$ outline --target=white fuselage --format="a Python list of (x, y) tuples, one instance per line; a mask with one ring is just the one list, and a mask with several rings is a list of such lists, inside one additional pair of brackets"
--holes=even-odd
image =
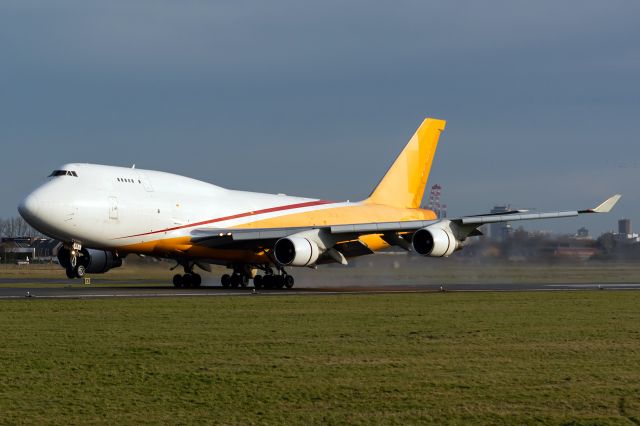
[(162, 172), (110, 166), (71, 163), (64, 165), (61, 170), (76, 173), (49, 177), (47, 181), (26, 197), (19, 207), (20, 212), (30, 224), (43, 233), (53, 238), (69, 242), (78, 242), (87, 247), (102, 248), (111, 248), (188, 235), (195, 228), (228, 228), (281, 214), (283, 210), (301, 212), (349, 204), (345, 203), (330, 203), (314, 199), (230, 190), (197, 180), (178, 175)]

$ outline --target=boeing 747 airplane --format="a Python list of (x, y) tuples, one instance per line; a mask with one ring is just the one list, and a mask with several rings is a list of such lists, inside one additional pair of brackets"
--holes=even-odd
[(468, 237), (482, 235), (477, 228), (486, 223), (568, 217), (581, 214), (609, 212), (621, 196), (616, 194), (595, 208), (547, 213), (533, 213), (517, 210), (499, 214), (440, 219), (433, 212), (420, 207), (440, 134), (445, 129), (445, 121), (426, 118), (369, 197), (359, 202), (341, 202), (230, 190), (205, 182), (164, 172), (100, 165), (71, 163), (54, 170), (45, 182), (26, 197), (18, 208), (21, 215), (35, 229), (61, 242), (57, 257), (70, 279), (83, 277), (87, 273), (103, 273), (122, 264), (122, 259), (131, 253), (173, 259), (184, 269), (184, 274), (175, 274), (173, 284), (177, 287), (199, 287), (202, 277), (193, 270), (197, 267), (210, 272), (210, 264), (225, 265), (234, 272), (221, 276), (223, 287), (246, 286), (252, 278), (255, 287), (292, 288), (294, 280), (284, 267), (309, 267), (334, 262), (346, 265), (349, 258), (370, 254), (392, 245), (425, 256), (444, 257), (461, 248)]

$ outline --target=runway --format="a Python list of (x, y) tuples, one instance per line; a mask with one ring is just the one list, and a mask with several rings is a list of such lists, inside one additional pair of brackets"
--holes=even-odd
[(130, 298), (175, 297), (186, 297), (279, 296), (332, 295), (415, 293), (465, 292), (528, 292), (551, 291), (585, 291), (592, 290), (625, 291), (640, 290), (640, 283), (574, 284), (507, 283), (489, 284), (448, 284), (444, 285), (428, 284), (408, 285), (329, 287), (299, 288), (276, 290), (263, 289), (256, 291), (252, 288), (225, 289), (221, 287), (207, 286), (196, 289), (179, 289), (169, 286), (154, 285), (154, 282), (137, 281), (129, 286), (127, 281), (114, 281), (107, 284), (102, 283), (98, 285), (68, 284), (69, 281), (49, 279), (0, 279), (0, 300), (29, 298), (48, 299)]

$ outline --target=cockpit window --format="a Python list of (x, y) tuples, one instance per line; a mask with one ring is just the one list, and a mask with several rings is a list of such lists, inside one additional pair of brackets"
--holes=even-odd
[(69, 176), (78, 177), (77, 173), (74, 171), (59, 170), (55, 170), (48, 176), (50, 177), (63, 176), (67, 175)]

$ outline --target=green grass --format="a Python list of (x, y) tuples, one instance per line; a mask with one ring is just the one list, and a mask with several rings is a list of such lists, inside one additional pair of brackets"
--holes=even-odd
[(359, 296), (317, 296), (94, 300), (25, 300), (0, 302), (0, 423), (175, 423), (274, 424), (467, 423), (514, 424), (540, 423), (563, 424), (631, 424), (640, 422), (640, 292), (591, 292), (499, 293), (461, 293)]

